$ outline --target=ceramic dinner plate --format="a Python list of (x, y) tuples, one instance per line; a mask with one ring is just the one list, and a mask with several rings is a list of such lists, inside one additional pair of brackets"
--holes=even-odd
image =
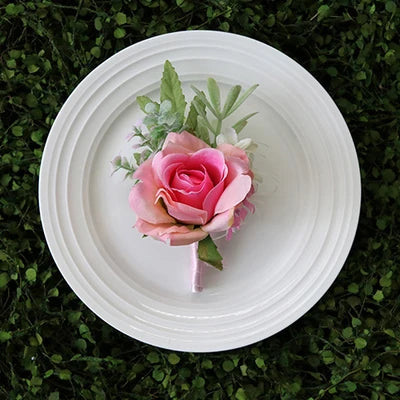
[[(323, 87), (304, 69), (289, 57), (265, 44), (239, 35), (209, 31), (189, 31), (163, 35), (132, 45), (105, 61), (83, 80), (64, 104), (50, 132), (42, 159), (39, 194), (41, 218), (49, 248), (60, 271), (73, 290), (88, 307), (111, 326), (138, 340), (164, 348), (195, 352), (221, 351), (247, 345), (268, 337), (287, 327), (311, 308), (327, 290), (338, 274), (349, 252), (356, 230), (360, 206), (360, 175), (355, 148), (343, 117)], [(258, 110), (243, 132), (259, 144), (253, 168), (262, 181), (252, 199), (257, 209), (231, 241), (217, 240), (226, 268), (221, 272), (210, 267), (205, 272), (203, 293), (190, 293), (190, 250), (188, 246), (172, 247), (142, 236), (133, 227), (136, 218), (128, 203), (128, 195), (133, 183), (117, 173), (113, 175), (110, 161), (118, 154), (130, 156), (132, 148), (125, 138), (142, 114), (135, 100), (137, 95), (147, 95), (155, 100), (159, 99), (159, 85), (164, 63), (168, 58), (180, 76), (187, 101), (194, 97), (190, 85), (204, 88), (208, 77), (213, 77), (221, 84), (223, 97), (232, 85), (239, 84), (245, 89), (258, 82), (259, 87), (239, 110), (244, 115)]]

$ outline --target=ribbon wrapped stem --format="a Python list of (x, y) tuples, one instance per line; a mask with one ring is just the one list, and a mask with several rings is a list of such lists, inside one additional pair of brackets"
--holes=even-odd
[(204, 267), (204, 262), (198, 258), (198, 242), (190, 244), (191, 250), (191, 282), (192, 292), (195, 293), (202, 292), (203, 288), (202, 276)]

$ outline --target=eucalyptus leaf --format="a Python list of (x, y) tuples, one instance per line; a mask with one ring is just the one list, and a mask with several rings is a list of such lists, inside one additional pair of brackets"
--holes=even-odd
[(161, 102), (159, 110), (160, 114), (162, 114), (170, 112), (172, 109), (172, 104), (170, 100), (165, 100)]

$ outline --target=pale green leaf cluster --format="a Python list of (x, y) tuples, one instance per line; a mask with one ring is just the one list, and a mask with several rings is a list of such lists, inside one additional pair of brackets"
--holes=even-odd
[[(231, 88), (222, 107), (220, 89), (215, 79), (209, 77), (207, 84), (208, 98), (205, 93), (192, 85), (192, 89), (196, 92), (196, 97), (193, 102), (195, 108), (198, 113), (198, 124), (204, 127), (203, 130), (203, 135), (206, 136), (205, 131), (206, 129), (208, 132), (209, 140), (213, 146), (215, 143), (215, 139), (221, 132), (222, 126), (222, 122), (236, 111), (254, 91), (258, 86), (258, 84), (252, 86), (243, 93), (241, 95), (242, 89), (241, 85), (236, 85)], [(246, 125), (249, 119), (257, 113), (253, 112), (240, 119), (232, 126), (238, 134)], [(209, 111), (213, 116), (213, 120), (210, 120), (207, 111)]]

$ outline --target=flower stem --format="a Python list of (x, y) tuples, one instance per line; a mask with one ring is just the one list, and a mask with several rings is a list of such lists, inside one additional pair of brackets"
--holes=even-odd
[(216, 136), (220, 134), (221, 132), (222, 123), (222, 119), (218, 119), (217, 121), (216, 132), (215, 131)]

